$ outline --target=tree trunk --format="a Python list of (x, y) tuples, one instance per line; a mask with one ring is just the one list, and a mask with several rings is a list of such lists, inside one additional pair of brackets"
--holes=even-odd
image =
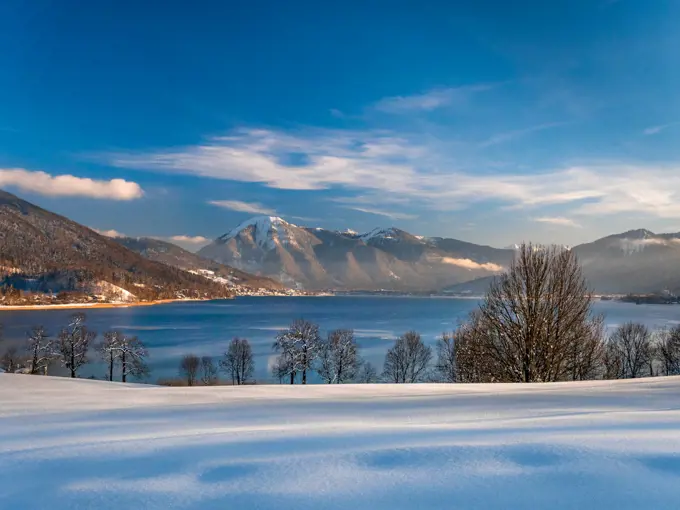
[(126, 358), (126, 354), (125, 350), (122, 351), (121, 360), (121, 367), (122, 373), (121, 371), (122, 378), (122, 382), (125, 383), (126, 381), (127, 371)]
[(113, 381), (114, 360), (114, 359), (112, 351), (110, 354), (109, 367), (109, 381)]
[(70, 351), (70, 355), (71, 369), (70, 367), (71, 373), (71, 378), (76, 378), (75, 361), (75, 354), (73, 346)]
[(303, 369), (302, 374), (302, 384), (305, 385), (306, 383), (306, 376), (307, 372), (306, 369)]
[(295, 376), (295, 372), (291, 372), (290, 375), (290, 384), (293, 385), (294, 383)]

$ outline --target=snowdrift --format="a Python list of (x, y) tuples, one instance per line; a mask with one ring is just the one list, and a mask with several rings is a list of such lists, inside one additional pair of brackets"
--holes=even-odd
[(532, 385), (435, 385), (275, 386), (166, 388), (0, 373), (0, 508), (183, 509), (534, 509), (680, 509), (680, 378)]

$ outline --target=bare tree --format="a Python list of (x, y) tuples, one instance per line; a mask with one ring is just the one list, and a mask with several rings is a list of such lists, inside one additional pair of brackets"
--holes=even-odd
[(29, 359), (29, 373), (34, 375), (41, 372), (46, 375), (49, 366), (53, 360), (52, 351), (53, 350), (52, 341), (48, 336), (43, 326), (35, 326), (28, 333), (28, 340), (26, 349)]
[(0, 358), (0, 366), (5, 372), (9, 373), (13, 373), (17, 371), (21, 366), (21, 359), (18, 347), (14, 345), (9, 345), (5, 350), (3, 354)]
[(288, 353), (282, 352), (276, 359), (271, 368), (271, 372), (273, 377), (279, 380), (279, 384), (281, 384), (286, 380), (290, 379), (290, 384), (294, 384), (297, 373), (294, 369), (294, 364)]
[(437, 342), (437, 360), (435, 368), (440, 380), (447, 382), (455, 382), (458, 380), (457, 375), (456, 348), (455, 335), (444, 332)]
[(319, 354), (321, 340), (320, 338), (318, 325), (302, 319), (298, 319), (291, 324), (288, 329), (280, 332), (277, 336), (273, 346), (275, 351), (280, 353), (278, 367), (289, 372), (291, 385), (294, 383), (296, 373), (300, 372), (302, 376), (301, 384), (306, 384), (307, 380), (307, 373), (311, 370), (313, 365)]
[(114, 381), (114, 368), (118, 361), (120, 353), (120, 338), (123, 336), (121, 332), (117, 331), (104, 332), (104, 339), (97, 347), (98, 350), (103, 360), (107, 364), (108, 380), (110, 381)]
[(214, 385), (217, 383), (218, 379), (217, 369), (215, 365), (211, 356), (202, 356), (201, 359), (201, 380), (204, 385)]
[(464, 338), (459, 353), (464, 357), (458, 368), (465, 367), (460, 380), (480, 382), (543, 382), (565, 380), (592, 376), (603, 352), (601, 318), (592, 316), (592, 298), (574, 251), (553, 247), (545, 247), (522, 244), (508, 272), (494, 280), (478, 310), (470, 316), (468, 323), (463, 329)]
[(397, 383), (415, 383), (424, 379), (427, 374), (428, 365), (432, 357), (432, 349), (424, 344), (419, 334), (414, 331), (409, 331), (398, 338), (393, 347), (389, 349), (386, 355), (383, 372), (383, 376), (387, 381)]
[(623, 357), (618, 345), (609, 339), (605, 345), (603, 359), (603, 366), (604, 370), (603, 377), (606, 379), (619, 379), (624, 378)]
[(143, 378), (150, 372), (145, 360), (148, 355), (148, 351), (142, 342), (135, 336), (128, 336), (119, 331), (111, 331), (105, 333), (103, 342), (99, 344), (98, 349), (104, 361), (106, 362), (108, 371), (108, 380), (114, 381), (114, 369), (116, 365), (120, 365), (121, 381), (126, 383), (128, 375), (137, 378)]
[(119, 347), (119, 360), (121, 368), (121, 382), (127, 382), (128, 374), (138, 379), (146, 377), (149, 373), (149, 368), (146, 362), (148, 352), (144, 344), (135, 336), (128, 336), (124, 335), (120, 338)]
[(656, 350), (660, 362), (662, 375), (680, 375), (680, 324), (669, 330), (662, 331), (659, 337)]
[[(254, 372), (254, 361), (251, 347), (247, 339), (234, 338), (231, 342), (228, 349), (223, 358), (220, 362), (220, 366), (223, 371), (230, 375), (233, 384), (240, 385), (248, 381)], [(275, 375), (281, 379), (287, 374), (287, 370), (280, 370), (276, 366)]]
[(180, 375), (186, 379), (188, 386), (194, 386), (196, 382), (199, 369), (200, 365), (200, 359), (196, 355), (192, 354), (188, 354), (183, 357), (180, 363)]
[(570, 351), (568, 355), (566, 367), (568, 376), (571, 380), (591, 380), (599, 378), (603, 375), (603, 363), (605, 354), (606, 344), (604, 334), (604, 318), (601, 314), (593, 317), (586, 326), (591, 328), (585, 336), (577, 341), (571, 342)]
[(649, 365), (652, 354), (652, 336), (648, 328), (642, 324), (628, 322), (618, 327), (611, 336), (609, 340), (620, 357), (621, 363), (621, 370), (620, 374), (622, 378), (638, 378), (649, 374)]
[(71, 318), (68, 326), (60, 331), (53, 354), (70, 373), (71, 378), (75, 378), (79, 369), (85, 364), (89, 362), (87, 355), (90, 345), (96, 337), (96, 333), (87, 329), (85, 322), (86, 318), (84, 313), (76, 313)]
[(379, 379), (377, 371), (375, 367), (369, 362), (364, 362), (361, 366), (360, 370), (356, 378), (356, 382), (361, 383), (370, 384), (377, 383)]
[(345, 383), (353, 380), (357, 374), (361, 361), (357, 353), (358, 347), (356, 343), (353, 330), (338, 329), (329, 333), (326, 341), (321, 343), (319, 351), (319, 367), (318, 371), (320, 375), (328, 384), (335, 383)]

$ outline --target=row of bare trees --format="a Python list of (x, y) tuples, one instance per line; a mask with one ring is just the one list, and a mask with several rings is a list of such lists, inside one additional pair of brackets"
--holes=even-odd
[(272, 375), (280, 381), (295, 384), (299, 376), (301, 384), (306, 384), (310, 373), (315, 371), (326, 384), (340, 384), (352, 382), (362, 382), (366, 383), (377, 382), (377, 372), (374, 367), (359, 356), (358, 348), (353, 329), (339, 329), (329, 332), (325, 340), (321, 337), (319, 326), (303, 319), (297, 319), (286, 329), (277, 334), (273, 347), (278, 356), (272, 368)]
[(252, 349), (248, 340), (236, 337), (232, 340), (217, 365), (211, 356), (199, 357), (193, 354), (186, 355), (180, 360), (179, 373), (188, 386), (194, 386), (199, 382), (204, 385), (214, 385), (219, 383), (218, 375), (220, 371), (226, 374), (233, 385), (241, 385), (249, 383), (253, 375), (255, 366)]
[(61, 329), (55, 337), (50, 336), (43, 326), (35, 326), (28, 332), (26, 342), (22, 348), (16, 345), (9, 346), (0, 358), (0, 367), (7, 372), (19, 372), (36, 375), (47, 375), (49, 368), (56, 364), (65, 369), (71, 378), (76, 378), (81, 368), (91, 362), (90, 354), (93, 349), (107, 366), (107, 376), (112, 382), (117, 368), (122, 382), (126, 382), (129, 376), (142, 379), (148, 375), (149, 369), (145, 361), (149, 353), (143, 343), (135, 336), (129, 336), (119, 331), (112, 331), (104, 333), (101, 343), (95, 343), (98, 334), (87, 327), (85, 313), (76, 313), (71, 316), (67, 326)]

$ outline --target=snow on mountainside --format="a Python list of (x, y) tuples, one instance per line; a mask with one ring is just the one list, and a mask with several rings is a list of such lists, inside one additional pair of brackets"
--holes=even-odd
[[(308, 289), (326, 289), (427, 291), (460, 288), (460, 284), (474, 281), (476, 286), (508, 267), (516, 253), (518, 245), (500, 249), (448, 238), (416, 236), (395, 227), (377, 228), (362, 234), (351, 231), (338, 232), (322, 228), (297, 226), (278, 217), (263, 216), (250, 219), (199, 251), (199, 255), (255, 274), (273, 278), (290, 286)], [(594, 242), (573, 247), (564, 245), (563, 249), (574, 250), (580, 260), (591, 287), (597, 293), (639, 293), (666, 290), (680, 293), (680, 234), (656, 234), (644, 228), (606, 237)]]
[(249, 272), (274, 278), (287, 284), (309, 289), (412, 290), (431, 290), (462, 281), (494, 274), (507, 265), (512, 257), (510, 252), (451, 240), (435, 240), (413, 235), (397, 228), (378, 228), (361, 235), (353, 231), (338, 232), (316, 227), (300, 227), (277, 217), (262, 216), (247, 220), (199, 251), (199, 255)]
[(680, 377), (540, 384), (409, 384), (211, 387), (171, 388), (0, 373), (0, 508), (30, 510), (49, 509), (197, 509), (324, 510), (509, 509), (517, 510), (552, 509), (677, 510), (680, 471)]
[(252, 230), (253, 239), (257, 245), (264, 249), (269, 250), (275, 249), (277, 240), (280, 242), (294, 242), (294, 236), (290, 235), (288, 227), (295, 227), (297, 226), (283, 220), (282, 218), (271, 216), (258, 216), (245, 221), (219, 239), (228, 240), (236, 237), (245, 231)]
[(202, 257), (171, 243), (157, 239), (145, 238), (118, 237), (113, 239), (118, 243), (150, 260), (152, 260), (185, 270), (221, 284), (226, 285), (236, 292), (239, 288), (252, 289), (282, 289), (283, 287), (280, 283), (270, 279), (256, 276)]

